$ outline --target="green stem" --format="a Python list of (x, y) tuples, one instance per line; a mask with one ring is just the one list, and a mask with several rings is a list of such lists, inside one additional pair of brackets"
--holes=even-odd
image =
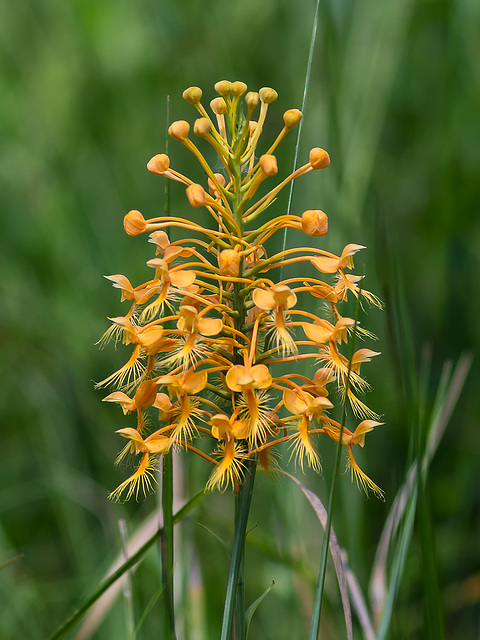
[(229, 640), (232, 626), (233, 615), (235, 610), (235, 640), (245, 640), (245, 625), (244, 588), (243, 571), (242, 571), (246, 530), (254, 484), (257, 462), (256, 458), (247, 461), (245, 465), (245, 479), (240, 487), (236, 502), (235, 532), (226, 592), (221, 634), (221, 640)]
[(173, 518), (173, 465), (172, 450), (163, 455), (162, 497), (163, 530), (160, 539), (160, 548), (162, 572), (162, 579), (164, 598), (165, 611), (164, 620), (164, 632), (163, 637), (172, 640), (176, 640), (175, 627), (174, 605), (173, 564), (174, 549)]

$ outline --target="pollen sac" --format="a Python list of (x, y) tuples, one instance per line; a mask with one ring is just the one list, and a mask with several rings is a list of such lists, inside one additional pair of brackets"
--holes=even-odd
[(317, 237), (326, 235), (328, 231), (328, 217), (322, 210), (307, 210), (302, 215), (302, 229), (307, 235)]

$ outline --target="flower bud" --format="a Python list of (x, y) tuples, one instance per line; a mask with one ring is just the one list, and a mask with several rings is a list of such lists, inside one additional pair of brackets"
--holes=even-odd
[(268, 87), (264, 87), (260, 89), (259, 94), (260, 99), (262, 103), (268, 104), (273, 103), (278, 97), (278, 93), (273, 89)]
[(278, 174), (278, 169), (276, 157), (270, 154), (265, 154), (260, 157), (259, 162), (261, 168), (263, 172), (266, 176), (272, 176)]
[(258, 92), (248, 92), (245, 97), (245, 104), (246, 102), (248, 108), (252, 111), (255, 109), (258, 104), (259, 100), (259, 96)]
[(220, 81), (218, 82), (214, 85), (215, 91), (221, 95), (221, 96), (226, 97), (230, 92), (230, 88), (231, 84), (229, 81), (225, 80), (224, 81)]
[(211, 127), (211, 122), (207, 117), (203, 117), (196, 120), (194, 124), (194, 132), (197, 136), (202, 137), (206, 137), (210, 133)]
[(226, 113), (228, 109), (227, 105), (223, 97), (218, 97), (213, 99), (210, 103), (210, 107), (215, 114), (217, 115), (221, 115)]
[(330, 163), (330, 158), (328, 153), (323, 149), (317, 147), (310, 150), (309, 161), (313, 169), (316, 170), (326, 168)]
[(259, 122), (250, 120), (249, 123), (249, 136), (251, 137), (253, 136), (258, 125), (258, 123)]
[(246, 92), (247, 88), (247, 86), (244, 82), (238, 81), (236, 81), (230, 84), (230, 91), (233, 95), (238, 97), (242, 95)]
[(184, 91), (182, 95), (185, 100), (189, 103), (193, 105), (198, 104), (202, 97), (202, 90), (198, 87), (193, 86), (188, 88)]
[(140, 234), (147, 230), (148, 225), (142, 213), (137, 210), (132, 210), (124, 216), (124, 228), (127, 234), (131, 236), (135, 236)]
[[(208, 182), (209, 192), (213, 197), (217, 197), (221, 195), (220, 194), (214, 182), (209, 178), (208, 177)], [(225, 178), (222, 174), (218, 173), (215, 173), (214, 175), (218, 183), (223, 187), (225, 186), (226, 180), (225, 182)]]
[(159, 175), (163, 175), (168, 170), (170, 165), (170, 161), (168, 155), (164, 154), (157, 154), (151, 158), (147, 164), (147, 170), (153, 174)]
[(168, 130), (168, 134), (173, 138), (177, 140), (181, 141), (185, 140), (188, 136), (189, 131), (190, 127), (189, 123), (183, 120), (179, 120), (172, 123)]
[(240, 254), (236, 251), (232, 249), (225, 249), (219, 253), (218, 258), (219, 266), (221, 275), (235, 277), (239, 276), (241, 258)]
[(322, 210), (307, 210), (302, 215), (302, 228), (305, 233), (310, 236), (324, 236), (328, 231), (328, 217)]
[(196, 208), (205, 205), (205, 191), (201, 185), (195, 183), (186, 188), (186, 193), (187, 197), (191, 206)]
[(284, 113), (283, 117), (285, 125), (288, 129), (292, 128), (298, 124), (302, 119), (303, 115), (301, 111), (297, 109), (289, 109)]

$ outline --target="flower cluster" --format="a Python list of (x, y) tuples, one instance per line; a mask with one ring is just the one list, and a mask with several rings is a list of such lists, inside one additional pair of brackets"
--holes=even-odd
[[(312, 238), (326, 235), (329, 221), (322, 210), (307, 210), (301, 215), (262, 216), (273, 203), (281, 189), (302, 175), (328, 167), (330, 160), (326, 150), (312, 147), (307, 162), (272, 187), (264, 196), (254, 198), (261, 183), (278, 175), (275, 150), (286, 134), (300, 122), (303, 113), (293, 108), (283, 113), (284, 126), (270, 148), (257, 159), (256, 152), (269, 106), (278, 97), (275, 90), (266, 87), (251, 93), (243, 82), (220, 81), (214, 86), (218, 96), (210, 102), (211, 116), (201, 103), (202, 90), (191, 86), (182, 97), (196, 108), (200, 117), (193, 123), (193, 138), (188, 121), (173, 121), (167, 133), (193, 153), (206, 175), (206, 184), (196, 183), (173, 168), (166, 153), (155, 155), (147, 164), (148, 171), (185, 185), (189, 206), (207, 210), (213, 221), (209, 228), (188, 218), (169, 215), (147, 219), (136, 209), (124, 216), (125, 233), (133, 236), (147, 232), (155, 252), (146, 264), (153, 272), (147, 281), (135, 287), (123, 274), (107, 276), (130, 307), (124, 316), (110, 318), (111, 325), (100, 341), (102, 346), (111, 339), (130, 347), (131, 353), (125, 365), (97, 385), (117, 388), (104, 400), (120, 404), (124, 414), (136, 414), (136, 426), (117, 430), (128, 442), (117, 460), (133, 455), (140, 461), (134, 473), (111, 494), (111, 498), (130, 497), (151, 488), (157, 459), (173, 447), (197, 453), (213, 466), (206, 488), (239, 488), (246, 460), (255, 458), (266, 471), (277, 467), (273, 448), (285, 442), (299, 465), (321, 470), (317, 439), (324, 435), (347, 447), (348, 467), (360, 486), (381, 496), (382, 492), (359, 467), (353, 455), (354, 445), (364, 446), (365, 435), (380, 424), (376, 415), (358, 396), (369, 387), (360, 374), (360, 367), (378, 353), (363, 347), (348, 358), (341, 351), (354, 333), (369, 336), (352, 318), (342, 316), (337, 307), (351, 295), (377, 305), (379, 299), (359, 286), (360, 276), (352, 275), (353, 257), (364, 246), (348, 243), (338, 256), (321, 248), (293, 247), (268, 256), (265, 244), (277, 231), (288, 228), (300, 230)], [(360, 422), (353, 433), (328, 415), (333, 403), (329, 389), (336, 386), (340, 403), (348, 401)], [(194, 139), (201, 139), (212, 147), (223, 171), (214, 172)], [(274, 279), (286, 266), (304, 262), (308, 276)], [(296, 306), (301, 291), (310, 309), (323, 308), (326, 318)], [(295, 364), (307, 359), (314, 363), (311, 379), (302, 368), (295, 373)], [(177, 228), (190, 237), (170, 242), (166, 229)], [(289, 362), (288, 372), (276, 377), (272, 365)], [(208, 454), (198, 446), (201, 437), (215, 443)]]

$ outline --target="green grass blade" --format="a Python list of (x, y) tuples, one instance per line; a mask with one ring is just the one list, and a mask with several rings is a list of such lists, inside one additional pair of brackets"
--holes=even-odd
[[(143, 558), (146, 553), (159, 539), (163, 531), (163, 527), (161, 527), (125, 562), (103, 582), (95, 592), (88, 598), (81, 605), (57, 630), (48, 640), (59, 640), (75, 627), (85, 614), (111, 586), (129, 570)], [(208, 493), (202, 490), (189, 500), (173, 517), (173, 522), (176, 523), (188, 514)]]
[[(330, 534), (328, 538), (328, 543), (327, 550), (330, 549), (335, 569), (337, 576), (337, 580), (341, 595), (348, 640), (353, 640), (353, 635), (351, 611), (343, 560), (342, 551), (337, 538), (335, 532), (331, 526), (331, 520), (327, 511), (318, 496), (305, 487), (299, 480), (284, 471), (283, 474), (292, 479), (303, 492), (311, 504), (324, 529), (324, 545), (327, 534), (327, 528), (330, 522)], [(318, 611), (320, 611), (322, 594), (318, 589), (318, 581), (317, 583), (317, 592), (319, 607)], [(315, 631), (314, 619), (312, 614), (312, 624), (313, 632), (318, 634), (318, 627)]]

